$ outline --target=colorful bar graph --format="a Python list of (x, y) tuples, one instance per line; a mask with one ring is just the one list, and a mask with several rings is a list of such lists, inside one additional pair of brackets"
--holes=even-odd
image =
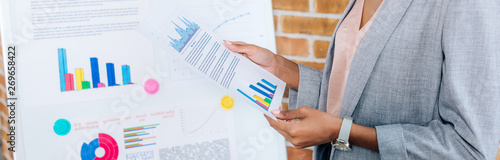
[(142, 134), (146, 132), (144, 131), (140, 132), (133, 133), (125, 134), (124, 133), (124, 137), (135, 136), (133, 135)]
[[(99, 68), (99, 61), (97, 57), (91, 57), (90, 62), (91, 80), (85, 81), (83, 68), (78, 68), (74, 69), (75, 73), (74, 74), (68, 73), (68, 65), (67, 60), (66, 49), (60, 47), (58, 50), (59, 78), (60, 80), (60, 88), (61, 92), (80, 90), (95, 88), (103, 88), (107, 86), (119, 86), (121, 85), (116, 83), (114, 63), (106, 63), (106, 74), (108, 81), (107, 85), (100, 80), (101, 76)], [(121, 65), (123, 81), (123, 85), (134, 84), (131, 80), (131, 73), (129, 65)]]
[(122, 73), (123, 81), (123, 85), (131, 84), (132, 82), (131, 83), (130, 72), (130, 66), (128, 65), (122, 65)]
[(75, 69), (76, 77), (76, 82), (77, 90), (82, 90), (82, 83), (84, 80), (83, 69), (79, 68), (80, 69)]
[(250, 88), (256, 91), (266, 97), (271, 98), (273, 97), (269, 96), (271, 95), (267, 93), (258, 88), (253, 85), (250, 85)]
[(126, 128), (125, 127), (124, 132), (128, 132), (141, 130), (148, 129), (156, 128), (156, 126), (160, 125), (158, 124), (151, 124), (153, 125), (137, 126), (139, 127)]
[(268, 87), (259, 82), (260, 83), (257, 83), (258, 86), (265, 89), (266, 90), (270, 92), (274, 92), (274, 89), (271, 89)]
[(67, 88), (65, 83), (66, 79), (65, 75), (68, 73), (67, 66), (66, 50), (62, 48), (59, 48), (58, 51), (59, 66), (60, 82), (60, 88), (62, 92), (66, 91), (66, 87)]
[(126, 145), (125, 148), (128, 149), (132, 148), (141, 147), (155, 145), (156, 143), (145, 144), (141, 144), (137, 143), (137, 144)]
[(106, 63), (107, 73), (108, 82), (108, 86), (116, 86), (117, 84), (116, 85), (115, 75), (114, 64), (112, 63)]
[(271, 105), (269, 104), (271, 103), (267, 101), (257, 95), (254, 95), (254, 98), (259, 101), (263, 103), (267, 106)]
[(252, 90), (249, 90), (255, 92), (254, 96), (252, 97), (248, 94), (243, 91), (239, 89), (237, 89), (237, 91), (256, 104), (265, 110), (268, 111), (272, 101), (277, 86), (271, 83), (264, 79), (261, 80), (262, 83), (258, 82), (256, 86), (251, 84), (249, 87)]
[(129, 143), (143, 141), (144, 140), (156, 138), (156, 136), (151, 136), (153, 137), (139, 138), (133, 138), (125, 140), (125, 143)]
[(92, 79), (93, 88), (98, 88), (98, 85), (100, 82), (99, 70), (98, 63), (98, 59), (94, 57), (90, 58), (91, 67)]
[(129, 149), (134, 148), (147, 146), (154, 145), (156, 144), (154, 140), (157, 136), (151, 136), (152, 132), (151, 131), (155, 129), (160, 124), (150, 124), (152, 125), (147, 125), (135, 127), (127, 128), (124, 129), (124, 137), (125, 149)]
[(65, 74), (65, 80), (66, 90), (64, 91), (73, 91), (74, 89), (74, 81), (73, 74)]
[[(262, 79), (262, 83), (263, 82), (268, 85), (274, 89), (276, 89), (277, 86), (272, 84), (273, 83), (271, 83), (264, 79)], [(273, 92), (274, 94), (274, 91)]]
[(258, 101), (254, 101), (267, 111), (269, 110), (269, 106), (264, 104), (260, 101), (256, 100)]

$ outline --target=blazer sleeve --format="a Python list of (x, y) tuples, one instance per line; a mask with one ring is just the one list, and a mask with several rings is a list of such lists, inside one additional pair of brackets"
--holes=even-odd
[(322, 71), (309, 67), (304, 65), (298, 64), (299, 68), (299, 74), (300, 76), (298, 90), (295, 90), (290, 88), (289, 93), (289, 110), (296, 109), (302, 106), (307, 106), (313, 108), (318, 109), (318, 104), (320, 92), (322, 76)]
[(444, 60), (443, 64), (441, 85), (437, 107), (438, 118), (425, 125), (405, 124), (397, 124), (376, 126), (380, 155), (382, 159), (495, 159), (500, 141), (500, 24), (499, 1), (450, 1), (444, 22), (442, 42)]

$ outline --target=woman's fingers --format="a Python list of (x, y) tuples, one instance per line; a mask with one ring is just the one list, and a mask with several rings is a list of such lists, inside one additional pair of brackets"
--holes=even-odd
[(244, 56), (256, 64), (260, 66), (268, 71), (273, 74), (276, 74), (276, 69), (279, 64), (277, 62), (277, 57), (279, 57), (267, 49), (251, 44), (247, 44), (243, 42), (237, 42), (225, 41), (224, 43), (227, 48), (233, 52), (236, 52)]
[(274, 115), (279, 119), (286, 120), (290, 120), (303, 118), (307, 116), (306, 114), (308, 109), (311, 109), (309, 108), (304, 106), (297, 109), (284, 111), (278, 110), (274, 110), (272, 111), (273, 115)]
[(230, 44), (237, 45), (246, 45), (247, 43), (240, 41), (236, 41), (232, 42), (230, 41), (226, 41), (230, 43)]
[(271, 118), (266, 115), (266, 119), (267, 119), (271, 127), (276, 128), (274, 129), (283, 131), (287, 132), (288, 131), (286, 122), (281, 121), (279, 120), (275, 120)]
[(243, 54), (252, 55), (256, 54), (258, 51), (258, 47), (254, 45), (250, 45), (243, 42), (235, 42), (225, 41), (225, 44), (228, 49), (234, 52), (243, 53)]
[[(285, 131), (278, 128), (274, 128), (273, 126), (276, 121), (275, 120), (271, 118), (266, 115), (264, 115), (265, 117), (268, 121), (271, 126), (272, 127), (282, 135), (286, 138), (284, 139), (290, 140), (291, 138), (291, 136)], [(271, 124), (272, 123), (274, 124)]]

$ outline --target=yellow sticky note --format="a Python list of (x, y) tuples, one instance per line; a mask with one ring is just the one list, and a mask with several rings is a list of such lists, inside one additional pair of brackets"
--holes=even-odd
[(221, 105), (223, 109), (227, 110), (231, 110), (234, 106), (234, 100), (231, 96), (227, 95), (223, 97), (221, 101)]

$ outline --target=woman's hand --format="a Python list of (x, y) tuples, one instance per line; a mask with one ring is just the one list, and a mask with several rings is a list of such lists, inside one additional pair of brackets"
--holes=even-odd
[(266, 49), (251, 44), (247, 44), (243, 42), (235, 42), (225, 41), (225, 44), (228, 49), (234, 52), (240, 53), (241, 54), (260, 66), (265, 69), (269, 72), (275, 75), (276, 75), (277, 59), (277, 55)]
[[(302, 148), (336, 141), (343, 120), (330, 114), (304, 106), (297, 109), (286, 111), (275, 110), (271, 112), (277, 117), (278, 121), (265, 116), (271, 126), (281, 134), (297, 148)], [(350, 144), (369, 149), (378, 152), (378, 146), (376, 129), (372, 127), (368, 127), (352, 123), (349, 140)]]
[(338, 136), (342, 121), (343, 120), (325, 112), (310, 108), (310, 107), (303, 106), (297, 109), (286, 111), (275, 110), (271, 112), (279, 119), (276, 121), (266, 116), (265, 116), (269, 122), (270, 125), (281, 134), (290, 142), (297, 148), (303, 148), (335, 141)]
[(233, 42), (225, 41), (226, 47), (230, 50), (241, 54), (249, 59), (269, 72), (273, 74), (279, 78), (284, 81), (292, 88), (297, 90), (299, 82), (299, 69), (297, 64), (289, 60), (288, 60), (281, 56), (277, 55), (266, 49), (255, 45), (249, 44), (242, 42)]

